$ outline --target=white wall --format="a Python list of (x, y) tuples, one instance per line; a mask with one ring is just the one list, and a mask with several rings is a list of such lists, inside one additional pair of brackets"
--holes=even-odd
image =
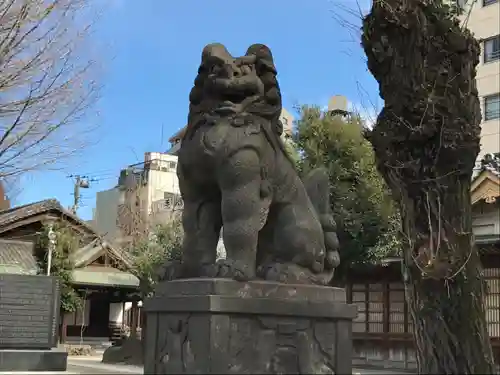
[(117, 223), (118, 206), (120, 198), (120, 191), (116, 188), (106, 190), (96, 193), (96, 207), (94, 211), (93, 226), (99, 234), (103, 235), (107, 239), (113, 239), (119, 234)]
[(148, 176), (147, 190), (148, 188), (147, 197), (147, 205), (149, 208), (149, 213), (151, 213), (152, 203), (164, 199), (164, 193), (180, 194), (178, 180), (176, 172), (177, 162), (177, 156), (169, 154), (153, 152), (145, 153), (145, 162), (153, 160), (155, 164), (158, 164), (161, 170), (151, 169)]
[(117, 303), (110, 303), (109, 316), (109, 322), (113, 322), (121, 324), (123, 322), (124, 312), (124, 305), (121, 301)]
[(489, 204), (482, 202), (478, 203), (474, 206), (472, 218), (473, 222), (473, 233), (478, 236), (491, 235), (500, 235), (500, 202)]
[[(472, 5), (472, 10), (465, 12), (462, 18), (466, 19), (466, 25), (473, 33), (478, 40), (489, 38), (500, 34), (500, 2), (484, 7), (482, 5), (482, 0), (467, 2)], [(482, 113), (484, 119), (484, 97), (490, 95), (495, 94), (500, 92), (500, 60), (488, 63), (483, 63), (484, 51), (482, 51), (479, 64), (477, 68), (477, 86), (481, 102)], [(481, 151), (479, 157), (480, 160), (485, 153), (495, 153), (500, 151), (500, 119), (483, 121), (482, 125), (481, 140)]]
[(284, 108), (282, 108), (282, 113), (281, 111), (280, 119), (283, 125), (283, 134), (286, 135), (291, 135), (293, 130), (293, 125), (294, 117)]

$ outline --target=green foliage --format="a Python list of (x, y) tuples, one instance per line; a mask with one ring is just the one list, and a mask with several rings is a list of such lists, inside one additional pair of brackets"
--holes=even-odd
[(323, 113), (319, 108), (304, 106), (301, 111), (301, 117), (297, 125), (296, 142), (301, 155), (299, 169), (304, 173), (316, 167), (323, 166), (328, 169), (330, 178), (330, 195), (334, 217), (338, 225), (338, 233), (341, 246), (341, 265), (338, 271), (339, 277), (345, 275), (346, 269), (354, 265), (372, 262), (399, 251), (398, 235), (399, 229), (399, 218), (385, 183), (377, 171), (371, 146), (364, 136), (365, 127), (360, 117), (352, 116), (348, 119)]
[(156, 226), (152, 232), (150, 238), (140, 241), (135, 245), (129, 248), (129, 252), (133, 260), (134, 268), (132, 271), (139, 279), (141, 283), (141, 293), (145, 296), (150, 295), (155, 282), (159, 268), (167, 261), (174, 260), (181, 260), (182, 254), (182, 246), (183, 232), (180, 218), (176, 218), (168, 223)]
[[(78, 236), (68, 226), (58, 223), (53, 225), (52, 229), (55, 235), (55, 245), (53, 250), (50, 271), (50, 275), (59, 277), (61, 292), (61, 307), (64, 312), (75, 312), (81, 305), (81, 298), (73, 287), (72, 282), (72, 273), (74, 265), (71, 259), (71, 255), (80, 248), (80, 241)], [(38, 264), (38, 274), (47, 275), (49, 240), (49, 227), (45, 226), (42, 232), (38, 235), (35, 248), (35, 254)]]

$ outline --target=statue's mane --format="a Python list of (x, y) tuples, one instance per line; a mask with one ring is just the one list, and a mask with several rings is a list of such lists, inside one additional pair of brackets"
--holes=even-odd
[[(194, 126), (208, 114), (210, 114), (214, 106), (216, 106), (219, 99), (211, 92), (207, 92), (205, 83), (210, 77), (210, 70), (214, 64), (214, 60), (223, 58), (236, 60), (237, 59), (254, 59), (254, 68), (263, 85), (264, 93), (258, 100), (254, 101), (245, 108), (244, 115), (248, 114), (263, 118), (271, 122), (279, 136), (282, 132), (282, 125), (279, 119), (282, 108), (282, 101), (281, 94), (277, 78), (277, 73), (272, 54), (270, 50), (267, 46), (260, 44), (255, 44), (249, 47), (245, 55), (237, 58), (232, 57), (222, 44), (210, 44), (204, 48), (200, 65), (189, 97), (190, 103), (188, 121), (188, 128)], [(190, 133), (188, 129), (186, 135)]]

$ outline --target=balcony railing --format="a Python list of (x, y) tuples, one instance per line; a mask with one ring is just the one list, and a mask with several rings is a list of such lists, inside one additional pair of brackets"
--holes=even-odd
[(152, 213), (159, 213), (167, 211), (179, 211), (183, 209), (183, 201), (181, 197), (176, 195), (174, 196), (159, 200), (153, 202), (151, 208)]

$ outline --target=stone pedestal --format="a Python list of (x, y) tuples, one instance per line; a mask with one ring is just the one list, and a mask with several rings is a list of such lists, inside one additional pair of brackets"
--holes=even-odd
[(345, 291), (339, 288), (299, 285), (291, 285), (258, 281), (245, 283), (222, 279), (188, 279), (160, 283), (157, 287), (154, 297), (145, 302), (146, 321), (144, 374), (351, 374), (352, 352), (351, 323), (356, 314), (355, 306), (346, 304)]

